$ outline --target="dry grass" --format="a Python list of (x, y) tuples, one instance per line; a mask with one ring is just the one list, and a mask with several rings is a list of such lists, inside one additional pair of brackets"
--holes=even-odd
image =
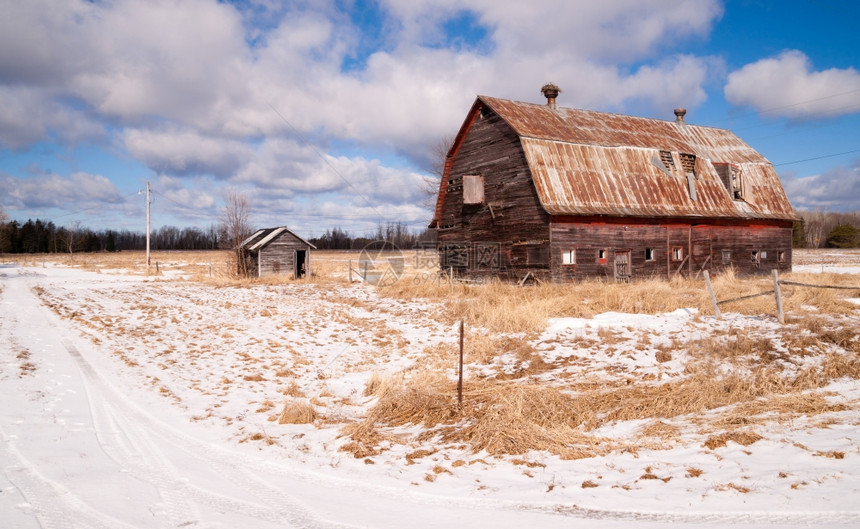
[(278, 419), (278, 424), (312, 424), (317, 418), (317, 414), (313, 406), (305, 399), (288, 400), (285, 404), (281, 413)]
[[(467, 446), (475, 452), (485, 451), (494, 455), (518, 455), (533, 450), (547, 451), (568, 459), (594, 456), (622, 448), (634, 451), (644, 446), (649, 437), (663, 442), (677, 440), (682, 431), (663, 420), (680, 417), (698, 417), (711, 410), (726, 409), (709, 420), (731, 430), (709, 438), (705, 446), (722, 446), (728, 440), (748, 445), (758, 439), (756, 434), (738, 431), (737, 427), (757, 421), (787, 421), (795, 417), (842, 410), (844, 405), (831, 405), (817, 390), (842, 377), (860, 379), (860, 356), (845, 352), (820, 354), (820, 361), (801, 368), (788, 364), (758, 361), (770, 351), (772, 344), (757, 341), (744, 332), (730, 331), (701, 354), (707, 361), (700, 359), (689, 365), (686, 377), (653, 385), (643, 384), (585, 387), (577, 394), (571, 394), (544, 382), (535, 383), (528, 377), (512, 382), (499, 379), (468, 380), (465, 386), (462, 407), (457, 404), (455, 382), (429, 372), (417, 372), (410, 378), (403, 374), (369, 384), (378, 400), (362, 422), (344, 431), (354, 442), (345, 449), (359, 448), (356, 457), (365, 457), (378, 440), (393, 438), (384, 431), (403, 426), (421, 426), (426, 430), (422, 438), (439, 437), (442, 442)], [(589, 432), (614, 421), (653, 420), (640, 431), (641, 437), (616, 440), (601, 438)], [(649, 444), (649, 448), (660, 448), (662, 444)]]

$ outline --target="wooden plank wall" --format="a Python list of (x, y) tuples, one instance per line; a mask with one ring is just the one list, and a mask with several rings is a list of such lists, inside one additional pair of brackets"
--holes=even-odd
[(260, 274), (262, 276), (277, 274), (294, 275), (296, 263), (296, 250), (307, 250), (305, 267), (309, 266), (310, 246), (288, 233), (283, 233), (264, 248), (260, 250), (260, 257), (261, 261)]
[[(476, 275), (505, 273), (512, 270), (527, 269), (544, 270), (548, 275), (550, 262), (549, 241), (549, 216), (539, 203), (520, 142), (509, 126), (494, 113), (490, 112), (475, 119), (451, 165), (449, 184), (441, 212), (438, 234), (441, 265)], [(483, 179), (484, 202), (480, 204), (463, 204), (463, 177), (467, 175), (481, 175)]]
[[(615, 278), (615, 253), (629, 251), (631, 256), (631, 278), (689, 276), (698, 277), (703, 269), (717, 273), (731, 266), (739, 274), (768, 274), (773, 269), (791, 271), (791, 225), (785, 222), (759, 223), (720, 223), (696, 225), (647, 219), (608, 218), (604, 219), (567, 217), (565, 221), (552, 223), (552, 278), (556, 281), (567, 281), (589, 277)], [(575, 250), (576, 264), (563, 265), (563, 252)], [(753, 252), (758, 252), (759, 262), (753, 261)], [(605, 250), (604, 260), (599, 258), (599, 250)], [(675, 255), (675, 249), (680, 249), (680, 256)], [(724, 263), (724, 250), (727, 258)]]

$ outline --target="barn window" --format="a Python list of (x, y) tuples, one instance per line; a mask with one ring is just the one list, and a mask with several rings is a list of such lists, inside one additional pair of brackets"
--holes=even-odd
[(463, 203), (466, 205), (484, 204), (484, 188), (483, 177), (480, 175), (463, 175)]
[(683, 247), (673, 247), (671, 253), (673, 262), (674, 261), (682, 261), (684, 252), (683, 251)]
[(566, 265), (571, 265), (576, 264), (575, 250), (568, 250), (562, 252), (562, 263)]
[(667, 170), (672, 171), (675, 167), (674, 160), (670, 151), (660, 151), (660, 160), (666, 168)]
[(694, 154), (680, 153), (679, 155), (683, 171), (688, 175), (696, 176), (696, 157)]
[(597, 259), (600, 264), (605, 264), (607, 261), (607, 255), (608, 251), (605, 249), (599, 249), (597, 252)]
[(786, 261), (786, 252), (784, 251), (778, 251), (778, 262), (782, 262), (781, 263)]
[(731, 264), (731, 257), (732, 253), (731, 250), (722, 250), (722, 263), (725, 264)]
[(760, 263), (761, 258), (760, 257), (760, 251), (752, 251), (751, 254), (751, 260), (754, 265), (758, 266)]
[(739, 166), (735, 164), (723, 163), (714, 163), (714, 167), (722, 182), (733, 200), (744, 200), (745, 192), (744, 187), (743, 176)]
[(767, 258), (767, 252), (765, 251), (760, 251), (760, 259), (762, 259), (762, 260)]
[(654, 252), (652, 248), (645, 248), (645, 261), (654, 261), (655, 257)]

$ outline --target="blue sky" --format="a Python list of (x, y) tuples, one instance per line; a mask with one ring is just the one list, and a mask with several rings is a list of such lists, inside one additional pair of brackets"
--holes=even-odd
[(696, 0), (543, 1), (538, 3), (474, 0), (467, 5), (453, 0), (348, 0), (299, 2), (186, 0), (0, 1), (0, 207), (15, 221), (40, 218), (57, 224), (144, 231), (145, 201), (138, 193), (151, 181), (153, 226), (206, 227), (217, 223), (226, 190), (235, 189), (249, 196), (252, 221), (258, 228), (285, 224), (309, 238), (336, 226), (362, 236), (380, 223), (402, 221), (420, 230), (430, 219), (424, 183), (437, 156), (436, 145), (455, 134), (477, 94), (544, 104), (539, 87), (550, 80), (563, 88), (558, 105), (674, 120), (673, 108), (687, 107), (687, 122), (730, 129), (774, 163), (795, 208), (834, 211), (860, 211), (860, 4), (835, 0), (736, 1)]

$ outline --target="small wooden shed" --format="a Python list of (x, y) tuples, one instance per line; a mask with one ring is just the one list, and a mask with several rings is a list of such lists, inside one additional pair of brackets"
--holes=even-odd
[(246, 269), (250, 277), (261, 277), (282, 274), (290, 274), (294, 278), (301, 278), (311, 274), (310, 255), (310, 250), (317, 248), (291, 231), (286, 227), (278, 227), (259, 230), (242, 242), (242, 254), (246, 264)]

